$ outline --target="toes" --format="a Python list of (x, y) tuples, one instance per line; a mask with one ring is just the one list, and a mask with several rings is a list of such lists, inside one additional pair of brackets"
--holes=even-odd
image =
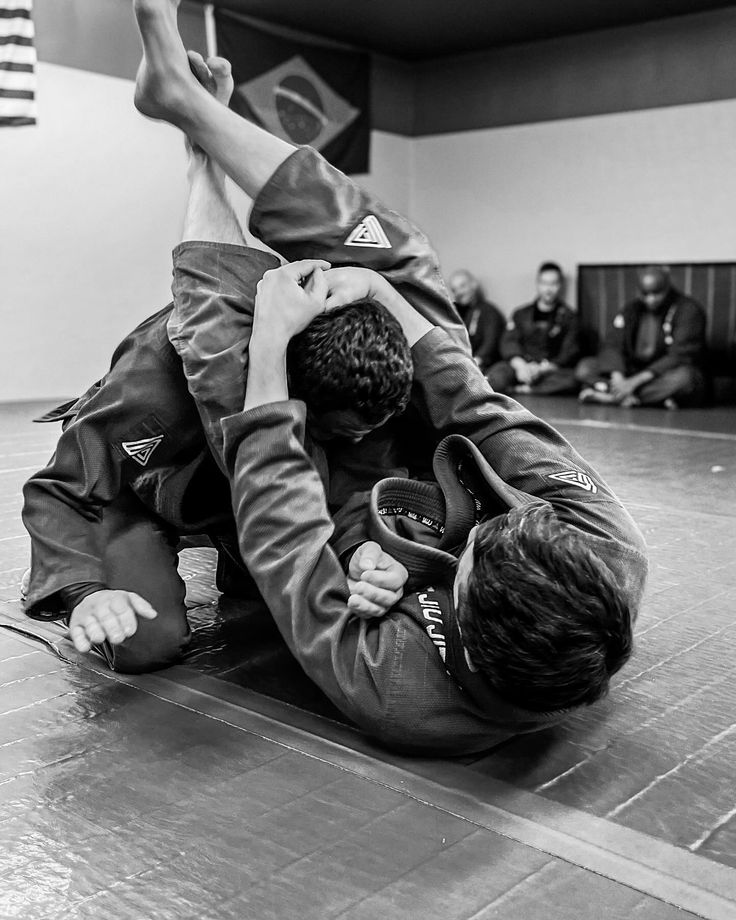
[(208, 58), (206, 63), (213, 75), (220, 78), (230, 76), (232, 71), (232, 67), (230, 63), (227, 59), (220, 57), (214, 56), (209, 58)]
[(203, 57), (199, 52), (189, 50), (187, 53), (190, 69), (198, 81), (208, 92), (213, 93), (216, 89), (216, 82), (214, 77)]

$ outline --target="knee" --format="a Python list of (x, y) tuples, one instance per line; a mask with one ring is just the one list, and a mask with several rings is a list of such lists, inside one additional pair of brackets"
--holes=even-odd
[(516, 378), (512, 366), (507, 362), (498, 362), (491, 367), (487, 374), (487, 379), (493, 389), (497, 392), (504, 393), (509, 391), (513, 388)]
[(106, 645), (104, 652), (111, 669), (117, 672), (130, 674), (145, 673), (168, 667), (178, 662), (191, 639), (191, 631), (185, 617), (165, 618), (160, 613), (155, 620), (145, 620), (139, 619), (136, 633), (120, 645)]
[(668, 372), (668, 382), (672, 389), (673, 397), (679, 394), (684, 395), (689, 395), (699, 388), (701, 384), (700, 373), (692, 366), (683, 365), (673, 369)]

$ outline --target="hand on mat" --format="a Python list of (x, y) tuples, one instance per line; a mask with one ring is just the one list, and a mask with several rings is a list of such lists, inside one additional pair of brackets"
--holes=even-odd
[(368, 541), (359, 546), (351, 560), (348, 572), (348, 582), (351, 593), (347, 604), (357, 616), (365, 618), (384, 616), (401, 598), (408, 576), (406, 568), (391, 556), (383, 551), (377, 542)]
[(326, 304), (327, 287), (324, 270), (329, 268), (329, 263), (321, 260), (301, 260), (267, 271), (257, 285), (254, 319), (254, 335), (258, 332), (266, 334), (270, 340), (285, 344), (295, 335), (305, 329), (314, 318), (327, 309)]
[(100, 590), (84, 598), (74, 609), (70, 617), (69, 626), (70, 637), (78, 651), (87, 652), (94, 645), (107, 641), (114, 645), (119, 644), (137, 631), (137, 617), (152, 619), (158, 615), (149, 603), (135, 593), (121, 590)]
[(327, 309), (334, 309), (354, 302), (371, 298), (381, 302), (380, 293), (380, 286), (386, 283), (382, 276), (369, 269), (354, 267), (340, 267), (328, 270), (325, 274), (328, 289), (327, 302)]

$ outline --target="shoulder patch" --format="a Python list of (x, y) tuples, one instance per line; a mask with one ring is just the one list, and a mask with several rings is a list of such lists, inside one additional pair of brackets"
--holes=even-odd
[(598, 489), (596, 484), (587, 474), (574, 470), (570, 470), (548, 475), (548, 478), (554, 480), (562, 482), (582, 489), (593, 494), (597, 493)]
[(142, 466), (146, 466), (151, 456), (155, 450), (164, 439), (164, 435), (157, 435), (157, 436), (141, 439), (134, 441), (123, 441), (121, 445), (126, 454)]
[(625, 324), (624, 318), (622, 314), (618, 314), (613, 320), (613, 324), (614, 328), (619, 329), (624, 328)]
[(391, 244), (385, 232), (378, 219), (374, 215), (369, 214), (358, 223), (348, 236), (343, 245), (348, 246), (392, 249)]

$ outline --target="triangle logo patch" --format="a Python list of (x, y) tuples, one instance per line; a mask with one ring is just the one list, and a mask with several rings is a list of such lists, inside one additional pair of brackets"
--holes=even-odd
[(587, 474), (574, 470), (570, 470), (561, 473), (551, 474), (548, 478), (562, 482), (577, 487), (594, 494), (598, 492), (598, 488), (591, 478)]
[(369, 214), (355, 227), (345, 241), (345, 246), (350, 246), (376, 248), (384, 248), (391, 249), (392, 247), (386, 234), (377, 218), (373, 215)]
[(142, 466), (146, 466), (150, 458), (154, 451), (162, 441), (165, 436), (162, 435), (152, 437), (134, 441), (122, 442), (122, 447), (126, 454)]

